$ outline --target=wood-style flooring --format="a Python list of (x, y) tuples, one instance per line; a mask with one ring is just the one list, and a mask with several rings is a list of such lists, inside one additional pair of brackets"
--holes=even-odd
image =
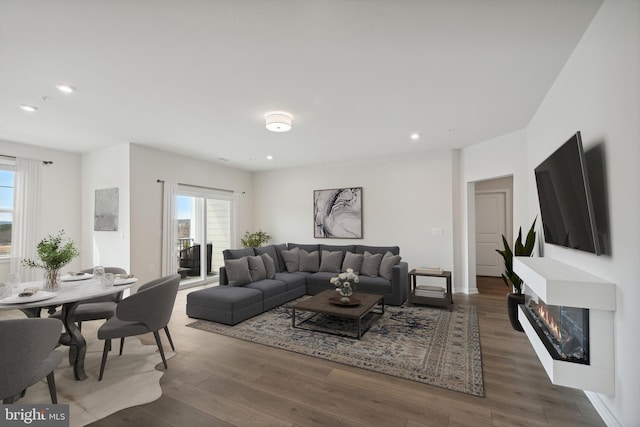
[[(177, 353), (168, 363), (169, 367), (161, 381), (163, 396), (153, 403), (126, 409), (94, 423), (94, 427), (140, 426), (382, 426), (604, 426), (603, 422), (582, 391), (552, 385), (523, 333), (512, 330), (506, 312), (506, 287), (500, 279), (478, 277), (479, 295), (454, 294), (454, 302), (477, 305), (479, 318), (485, 388), (485, 398), (472, 396), (235, 339), (186, 327), (192, 320), (185, 315), (186, 294), (198, 288), (187, 289), (179, 292), (170, 326)], [(142, 337), (147, 344), (154, 344), (153, 336)]]

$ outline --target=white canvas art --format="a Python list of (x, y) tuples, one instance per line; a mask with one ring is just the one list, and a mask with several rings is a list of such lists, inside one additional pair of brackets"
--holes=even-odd
[(348, 188), (321, 190), (314, 190), (314, 238), (362, 238), (362, 187), (356, 187), (354, 188)]
[(108, 189), (95, 190), (94, 231), (118, 231), (119, 201), (119, 188), (110, 188)]

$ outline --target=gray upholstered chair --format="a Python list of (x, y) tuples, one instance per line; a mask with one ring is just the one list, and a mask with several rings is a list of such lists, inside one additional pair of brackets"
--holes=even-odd
[[(74, 314), (74, 322), (78, 323), (78, 328), (81, 329), (82, 322), (85, 321), (108, 319), (114, 316), (117, 304), (122, 299), (122, 292), (114, 294), (90, 299), (81, 302), (78, 306)], [(126, 274), (126, 270), (118, 267), (105, 267), (105, 273), (122, 274)], [(62, 313), (59, 311), (50, 316), (58, 319), (62, 319)], [(82, 270), (85, 273), (93, 273), (93, 268)]]
[(52, 403), (57, 404), (57, 395), (54, 376), (54, 370), (59, 364), (63, 357), (62, 351), (54, 350), (59, 341), (63, 324), (58, 319), (44, 318), (22, 318), (4, 320), (0, 321), (0, 389), (0, 396), (4, 404), (11, 404), (24, 395), (27, 388), (46, 377), (48, 384)]
[(115, 316), (105, 322), (98, 331), (98, 338), (105, 341), (99, 377), (99, 381), (102, 380), (108, 354), (111, 348), (111, 340), (115, 338), (121, 338), (121, 350), (124, 337), (140, 335), (153, 332), (165, 369), (168, 368), (161, 341), (159, 331), (167, 326), (171, 316), (180, 281), (180, 275), (176, 274), (155, 280), (142, 287), (143, 291), (139, 291), (118, 303)]

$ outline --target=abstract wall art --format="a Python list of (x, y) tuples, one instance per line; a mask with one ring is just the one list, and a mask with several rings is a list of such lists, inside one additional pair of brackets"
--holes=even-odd
[(362, 216), (362, 187), (319, 190), (314, 190), (314, 238), (348, 238), (359, 239), (363, 237)]
[(119, 201), (119, 188), (110, 188), (106, 189), (95, 190), (95, 200), (94, 223), (94, 231), (118, 231)]

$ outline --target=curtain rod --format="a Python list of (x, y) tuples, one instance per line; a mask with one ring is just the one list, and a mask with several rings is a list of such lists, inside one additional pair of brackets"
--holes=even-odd
[[(182, 183), (178, 183), (178, 185), (186, 186), (188, 187), (205, 189), (210, 190), (221, 191), (231, 193), (235, 193), (235, 191), (226, 189), (216, 188), (204, 186), (190, 184)], [(166, 181), (159, 179), (157, 179), (156, 183), (163, 183)], [(243, 195), (246, 192), (242, 192)]]
[[(0, 157), (5, 158), (14, 159), (15, 161), (16, 157), (17, 156), (4, 155), (0, 154)], [(53, 161), (43, 160), (42, 159), (42, 163), (45, 165), (48, 165), (53, 164)], [(29, 159), (32, 160), (39, 160), (37, 159)]]

